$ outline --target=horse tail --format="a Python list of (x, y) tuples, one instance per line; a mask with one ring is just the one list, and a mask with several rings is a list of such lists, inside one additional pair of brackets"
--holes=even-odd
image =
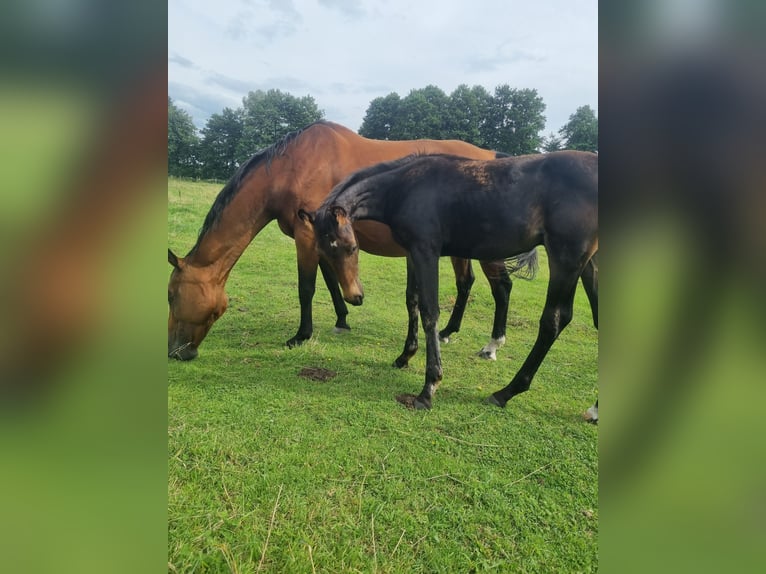
[(532, 280), (536, 275), (539, 267), (538, 262), (537, 250), (535, 248), (528, 252), (506, 259), (505, 264), (508, 273), (522, 279), (528, 280)]

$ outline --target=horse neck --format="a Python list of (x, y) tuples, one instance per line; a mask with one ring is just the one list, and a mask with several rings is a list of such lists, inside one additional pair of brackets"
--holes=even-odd
[(212, 279), (221, 284), (225, 283), (231, 270), (253, 239), (273, 218), (269, 213), (267, 206), (268, 187), (260, 186), (256, 183), (246, 183), (221, 213), (217, 223), (201, 237), (196, 247), (186, 258), (186, 262), (196, 266), (208, 268)]
[(344, 207), (349, 214), (352, 220), (372, 220), (383, 222), (385, 213), (388, 194), (388, 188), (378, 185), (373, 186), (365, 185), (357, 189), (353, 196), (341, 197), (337, 204)]

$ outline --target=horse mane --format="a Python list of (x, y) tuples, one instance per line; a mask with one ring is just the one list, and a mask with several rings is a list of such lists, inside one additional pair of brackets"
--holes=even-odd
[(199, 231), (197, 241), (188, 253), (187, 257), (195, 252), (204, 236), (214, 227), (221, 217), (224, 210), (241, 189), (244, 178), (258, 167), (265, 164), (267, 170), (270, 166), (272, 161), (284, 153), (290, 145), (302, 134), (317, 125), (324, 125), (332, 128), (334, 124), (320, 120), (287, 134), (270, 146), (258, 151), (240, 166), (218, 194), (206, 216)]

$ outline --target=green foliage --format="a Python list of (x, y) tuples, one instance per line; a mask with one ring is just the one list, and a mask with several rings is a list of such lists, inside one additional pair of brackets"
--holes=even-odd
[(489, 104), (486, 121), (482, 124), (481, 133), (485, 147), (514, 155), (522, 155), (536, 152), (541, 148), (542, 140), (540, 133), (545, 128), (545, 104), (535, 89), (513, 89), (505, 84), (496, 87), (494, 95)]
[(198, 155), (199, 151), (199, 141), (193, 121), (189, 114), (176, 106), (170, 97), (168, 97), (168, 174), (173, 176), (186, 177), (194, 177), (198, 175), (199, 169)]
[(202, 163), (202, 177), (208, 179), (228, 180), (237, 168), (236, 151), (242, 137), (243, 128), (242, 113), (241, 109), (235, 110), (226, 107), (221, 114), (214, 114), (210, 117), (202, 131), (202, 140), (200, 146), (200, 159)]
[(404, 140), (422, 138), (463, 140), (478, 146), (497, 150), (515, 155), (536, 152), (541, 148), (543, 141), (539, 134), (545, 125), (545, 105), (536, 90), (522, 89), (512, 89), (507, 85), (497, 86), (493, 97), (481, 86), (468, 87), (464, 84), (457, 87), (449, 97), (438, 87), (430, 85), (422, 89), (413, 90), (401, 100), (396, 92), (371, 102), (359, 133), (364, 136), (379, 139), (400, 139)]
[[(360, 268), (366, 291), (365, 305), (350, 310), (351, 333), (335, 336), (333, 304), (319, 277), (314, 305), (315, 335), (301, 347), (289, 351), (282, 343), (294, 333), (299, 317), (293, 241), (271, 223), (243, 254), (227, 283), (229, 310), (213, 327), (195, 361), (184, 363), (168, 361), (168, 570), (176, 572), (466, 572), (491, 570), (509, 572), (593, 572), (597, 571), (598, 497), (598, 428), (581, 422), (578, 415), (596, 397), (598, 340), (584, 294), (578, 288), (573, 321), (555, 343), (529, 391), (501, 409), (483, 404), (482, 399), (508, 382), (533, 344), (545, 295), (547, 272), (543, 250), (540, 275), (532, 282), (516, 281), (511, 300), (507, 340), (494, 363), (474, 356), (489, 335), (494, 307), (487, 281), (477, 277), (462, 328), (441, 350), (445, 377), (431, 412), (408, 411), (393, 400), (397, 393), (419, 391), (423, 384), (424, 348), (405, 370), (395, 370), (390, 364), (401, 349), (406, 328), (404, 259), (360, 255)], [(169, 180), (169, 244), (182, 252), (195, 241), (197, 228), (221, 186)], [(447, 258), (440, 265), (442, 315), (448, 314), (455, 297), (454, 276)], [(334, 370), (338, 375), (323, 383), (298, 376), (303, 366)]]
[(386, 96), (375, 98), (370, 104), (358, 133), (363, 136), (368, 138), (382, 140), (394, 140), (398, 138), (392, 136), (392, 131), (395, 120), (400, 115), (401, 99), (397, 93), (394, 92)]
[(448, 99), (445, 93), (439, 88), (429, 84), (425, 88), (412, 90), (402, 101), (399, 107), (399, 114), (394, 123), (393, 139), (403, 140), (426, 139), (446, 139), (445, 120), (447, 116)]
[(251, 91), (243, 98), (242, 117), (242, 132), (237, 147), (236, 159), (240, 163), (245, 161), (256, 152), (271, 145), (289, 132), (302, 128), (315, 121), (322, 119), (324, 114), (317, 106), (315, 100), (309, 95), (300, 98), (276, 89), (271, 89), (265, 92), (261, 90)]
[(590, 151), (594, 152), (598, 151), (598, 120), (594, 112), (590, 106), (586, 105), (578, 108), (574, 114), (570, 115), (569, 122), (559, 131), (564, 139), (564, 148), (583, 151)]
[(450, 139), (458, 139), (480, 147), (486, 147), (481, 132), (482, 126), (486, 119), (492, 96), (482, 86), (476, 85), (471, 88), (464, 84), (460, 84), (452, 93), (449, 98), (445, 123), (446, 127), (445, 136)]
[(548, 152), (558, 151), (564, 149), (564, 144), (562, 138), (551, 132), (547, 138), (544, 138), (544, 143), (542, 147), (543, 151)]

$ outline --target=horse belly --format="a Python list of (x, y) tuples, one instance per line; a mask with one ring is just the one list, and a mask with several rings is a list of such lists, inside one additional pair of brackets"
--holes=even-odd
[(366, 252), (379, 256), (398, 257), (403, 257), (407, 254), (406, 250), (393, 239), (390, 227), (384, 224), (370, 220), (362, 220), (354, 222), (353, 226), (360, 248)]

